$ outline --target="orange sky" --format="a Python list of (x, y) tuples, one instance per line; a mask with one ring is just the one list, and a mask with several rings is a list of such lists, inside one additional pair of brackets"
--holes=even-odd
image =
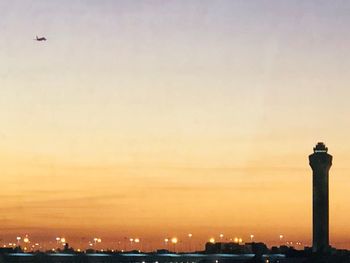
[[(316, 142), (324, 140), (335, 160), (330, 172), (330, 228), (332, 245), (350, 248), (349, 233), (350, 204), (348, 200), (350, 147), (349, 140), (349, 70), (348, 27), (350, 20), (346, 11), (350, 6), (346, 2), (336, 5), (327, 1), (303, 3), (292, 1), (286, 3), (247, 1), (174, 1), (165, 4), (161, 1), (101, 1), (97, 2), (39, 1), (0, 3), (0, 16), (2, 20), (0, 48), (0, 165), (2, 190), (0, 194), (0, 240), (11, 243), (17, 235), (29, 234), (34, 241), (54, 242), (55, 236), (65, 236), (75, 247), (82, 246), (96, 236), (102, 237), (105, 246), (115, 247), (126, 237), (140, 237), (147, 249), (163, 246), (164, 237), (178, 236), (181, 242), (178, 249), (186, 249), (189, 232), (193, 233), (193, 245), (202, 246), (205, 241), (222, 233), (227, 237), (241, 236), (247, 241), (252, 233), (256, 240), (277, 244), (282, 233), (285, 241), (300, 241), (310, 245), (311, 231), (311, 172), (307, 158)], [(49, 41), (40, 43), (31, 40), (36, 34), (46, 36)]]

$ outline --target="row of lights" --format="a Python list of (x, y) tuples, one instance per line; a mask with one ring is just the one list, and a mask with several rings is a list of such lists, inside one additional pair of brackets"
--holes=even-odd
[[(233, 239), (234, 243), (242, 243), (243, 241), (243, 239), (241, 238), (236, 237)], [(213, 237), (209, 239), (209, 242), (212, 243), (216, 243), (215, 237), (214, 239)]]
[(65, 244), (66, 243), (66, 239), (63, 237), (56, 237), (56, 241), (58, 245), (60, 243)]
[(140, 239), (138, 238), (130, 238), (129, 240), (132, 244), (134, 242), (135, 243), (139, 243), (140, 241)]
[(167, 245), (168, 242), (170, 242), (174, 244), (178, 243), (178, 239), (175, 237), (171, 238), (172, 239), (168, 238), (165, 238), (164, 241)]
[[(65, 243), (66, 241), (64, 237), (56, 237), (56, 241), (58, 242)], [(129, 241), (132, 242), (139, 243), (140, 241), (140, 239), (138, 238), (130, 238)], [(93, 239), (95, 243), (99, 243), (101, 242), (101, 238), (95, 238)], [(29, 242), (29, 240), (28, 235), (26, 235), (23, 240), (25, 243)], [(16, 236), (17, 242), (21, 242), (20, 241), (22, 238), (18, 236), (17, 238)], [(193, 235), (190, 232), (188, 235), (189, 238), (192, 238)], [(224, 234), (220, 234), (219, 236), (221, 240), (224, 236)], [(252, 233), (250, 236), (251, 241), (254, 237), (254, 236)], [(280, 240), (282, 240), (283, 239), (283, 235), (279, 235)], [(165, 242), (167, 242), (170, 240), (167, 238), (166, 237)]]
[[(170, 241), (174, 246), (178, 243), (178, 239), (177, 237), (173, 237), (171, 238), (165, 238), (164, 241), (167, 245)], [(92, 246), (102, 242), (101, 238), (94, 237), (93, 242), (89, 242), (89, 245)], [(66, 244), (66, 239), (63, 237), (56, 237), (56, 240), (57, 244)], [(234, 243), (238, 243), (239, 244), (243, 242), (243, 239), (239, 237), (235, 237), (233, 240)], [(138, 238), (129, 238), (130, 243), (140, 243), (140, 239)], [(30, 241), (28, 235), (26, 235), (23, 239), (24, 244), (25, 243), (30, 243)], [(17, 246), (23, 238), (19, 237), (20, 236), (16, 237), (17, 243)], [(211, 243), (215, 243), (216, 241), (214, 237), (213, 237), (209, 239), (210, 244)], [(220, 234), (219, 236), (221, 241), (223, 239), (224, 235), (225, 234)], [(281, 242), (284, 237), (283, 235), (278, 235)], [(250, 236), (250, 240), (253, 241), (254, 237), (253, 233)], [(190, 232), (188, 236), (190, 240), (193, 236)], [(9, 246), (15, 246), (16, 244), (14, 243), (9, 243)], [(296, 242), (296, 245), (302, 245), (302, 243), (300, 242)], [(287, 242), (287, 244), (293, 244), (293, 242)], [(34, 244), (37, 245), (38, 243)]]

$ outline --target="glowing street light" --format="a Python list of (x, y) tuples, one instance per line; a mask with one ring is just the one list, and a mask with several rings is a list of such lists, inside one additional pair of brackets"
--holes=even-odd
[(131, 251), (133, 248), (133, 246), (134, 238), (129, 238), (130, 246)]
[(164, 240), (165, 246), (166, 244), (166, 249), (169, 250), (168, 246), (169, 242), (169, 238), (165, 238)]
[(25, 243), (24, 251), (27, 251), (27, 244), (31, 242), (30, 241), (27, 235), (23, 238), (23, 242)]
[[(134, 238), (134, 242), (136, 245), (140, 243), (140, 239), (138, 238)], [(141, 249), (141, 244), (140, 246), (136, 246), (135, 249), (139, 250), (140, 253)]]
[(60, 240), (61, 243), (66, 243), (66, 239), (63, 237), (61, 237)]
[(174, 246), (174, 251), (176, 254), (176, 244), (178, 243), (178, 239), (175, 237), (174, 236), (171, 240), (171, 242)]
[(188, 235), (189, 241), (189, 251), (193, 250), (192, 249), (191, 246), (192, 248), (191, 243), (191, 239), (193, 235), (191, 234), (193, 233), (189, 233)]
[(215, 243), (215, 237), (214, 239), (213, 237), (209, 239), (209, 242), (213, 244)]
[(17, 244), (18, 245), (19, 245), (21, 238), (19, 235), (17, 238), (16, 236)]
[(254, 235), (252, 233), (250, 236), (251, 243), (253, 241), (254, 237)]
[(219, 236), (220, 238), (220, 240), (222, 240), (224, 236), (225, 235), (221, 233)]
[(282, 239), (285, 237), (281, 234), (279, 235), (280, 245), (282, 244)]

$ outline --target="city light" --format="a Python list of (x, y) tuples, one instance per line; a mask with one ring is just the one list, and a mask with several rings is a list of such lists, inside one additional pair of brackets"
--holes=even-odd
[(211, 243), (215, 243), (215, 238), (210, 238), (209, 241)]
[(166, 249), (169, 249), (169, 240), (170, 242), (169, 238), (165, 238), (164, 240), (166, 247)]
[(282, 239), (285, 237), (281, 234), (279, 236), (280, 243), (282, 243)]
[(172, 245), (173, 243), (174, 249), (175, 254), (176, 252), (176, 244), (178, 243), (178, 239), (175, 237), (174, 236), (171, 240)]
[(189, 244), (188, 250), (191, 251), (192, 249), (191, 239), (192, 237), (192, 233), (189, 233), (188, 235), (189, 239), (189, 243), (188, 246)]
[(89, 245), (92, 246), (95, 244), (96, 246), (97, 243), (101, 243), (102, 241), (102, 239), (100, 238), (95, 237), (94, 239), (93, 237), (93, 242), (89, 242)]
[(253, 241), (254, 237), (254, 235), (252, 233), (250, 236), (251, 243)]

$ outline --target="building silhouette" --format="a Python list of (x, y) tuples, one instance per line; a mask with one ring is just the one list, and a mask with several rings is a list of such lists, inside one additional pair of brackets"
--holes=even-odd
[(327, 153), (328, 149), (323, 142), (319, 142), (313, 149), (314, 153), (309, 156), (309, 163), (312, 169), (313, 173), (313, 248), (312, 246), (313, 252), (320, 253), (324, 253), (330, 251), (329, 240), (329, 170), (332, 164), (332, 156)]

